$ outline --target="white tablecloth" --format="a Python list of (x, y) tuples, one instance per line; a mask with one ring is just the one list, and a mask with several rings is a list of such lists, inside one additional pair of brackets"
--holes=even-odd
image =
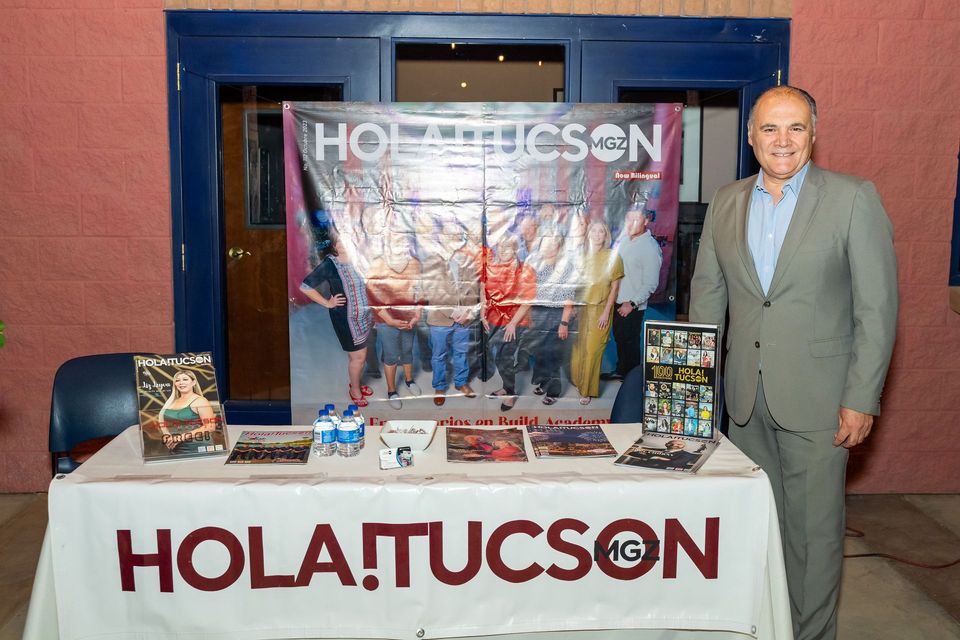
[[(378, 468), (376, 433), (368, 433), (367, 446), (358, 458), (313, 458), (305, 465), (223, 465), (223, 457), (144, 465), (140, 459), (137, 428), (130, 428), (73, 473), (52, 480), (49, 497), (50, 518), (34, 587), (24, 638), (354, 638), (435, 638), (527, 633), (525, 639), (544, 637), (649, 638), (791, 638), (791, 624), (775, 509), (766, 476), (725, 439), (697, 475), (617, 468), (609, 458), (535, 459), (525, 463), (447, 463), (442, 428), (427, 451), (417, 453), (413, 468), (385, 471)], [(604, 425), (611, 443), (621, 452), (640, 435), (640, 425)], [(620, 543), (621, 558), (609, 557), (611, 539)], [(231, 443), (242, 428), (230, 427)]]

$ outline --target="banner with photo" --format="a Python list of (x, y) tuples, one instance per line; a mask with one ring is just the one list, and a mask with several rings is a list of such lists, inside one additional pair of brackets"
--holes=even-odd
[(400, 417), (430, 418), (449, 425), (571, 424), (606, 422), (620, 383), (600, 374), (624, 372), (641, 362), (642, 316), (647, 303), (666, 300), (677, 223), (682, 104), (422, 103), (318, 103), (284, 102), (284, 130), (290, 318), (291, 396), (294, 424), (310, 423), (324, 403), (360, 404), (369, 425)]

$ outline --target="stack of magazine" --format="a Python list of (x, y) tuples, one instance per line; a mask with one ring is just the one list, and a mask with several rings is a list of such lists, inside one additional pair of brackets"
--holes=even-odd
[(693, 473), (697, 471), (716, 448), (718, 443), (717, 415), (719, 355), (718, 329), (716, 325), (647, 321), (644, 325), (644, 435), (614, 462), (618, 465)]

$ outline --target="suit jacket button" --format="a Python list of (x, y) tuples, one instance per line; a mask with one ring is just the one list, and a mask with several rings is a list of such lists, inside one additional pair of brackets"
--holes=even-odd
[(758, 348), (760, 348), (760, 344), (759, 341), (756, 341), (755, 343), (755, 347)]
[(764, 307), (769, 307), (771, 306), (771, 302), (769, 301), (765, 301), (763, 304)]

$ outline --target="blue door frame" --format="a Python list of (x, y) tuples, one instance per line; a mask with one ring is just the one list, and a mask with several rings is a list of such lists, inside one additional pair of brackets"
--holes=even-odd
[[(559, 44), (565, 48), (566, 98), (572, 102), (616, 102), (621, 88), (729, 89), (741, 92), (741, 131), (745, 129), (747, 109), (760, 92), (787, 79), (790, 22), (783, 19), (491, 15), (445, 14), (166, 11), (171, 169), (175, 344), (178, 351), (211, 350), (222, 378), (226, 371), (222, 212), (220, 187), (218, 89), (221, 84), (297, 85), (338, 83), (344, 87), (344, 100), (390, 101), (394, 93), (396, 44), (404, 42)], [(229, 422), (252, 424), (285, 424), (290, 422), (289, 403), (224, 400)], [(741, 135), (737, 174), (744, 176), (756, 171), (753, 159)]]

